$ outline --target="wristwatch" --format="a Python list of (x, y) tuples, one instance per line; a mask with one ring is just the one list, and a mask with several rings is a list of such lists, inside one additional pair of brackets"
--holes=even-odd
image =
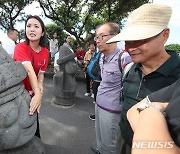
[(151, 107), (163, 113), (164, 115), (164, 112), (165, 114), (164, 109), (160, 108), (160, 107), (153, 104), (152, 103), (149, 99), (148, 96), (144, 99), (146, 99), (146, 102), (143, 103), (138, 106), (137, 109), (139, 112), (139, 113), (145, 109)]

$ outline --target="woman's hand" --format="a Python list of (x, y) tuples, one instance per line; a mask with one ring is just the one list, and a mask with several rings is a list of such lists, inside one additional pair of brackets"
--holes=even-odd
[(32, 98), (30, 103), (30, 107), (29, 112), (30, 110), (29, 114), (32, 115), (33, 115), (36, 110), (39, 114), (40, 110), (42, 97), (42, 94), (39, 87), (39, 92), (37, 93), (36, 91), (36, 93)]
[(39, 84), (39, 88), (42, 95), (43, 93), (43, 85), (41, 84)]

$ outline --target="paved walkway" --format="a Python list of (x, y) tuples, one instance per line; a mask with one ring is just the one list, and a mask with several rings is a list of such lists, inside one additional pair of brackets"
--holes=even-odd
[(76, 93), (77, 99), (75, 105), (69, 107), (65, 107), (53, 104), (54, 95), (53, 97), (53, 79), (46, 77), (44, 83), (44, 92), (42, 105), (40, 115), (39, 114), (40, 122), (40, 127), (41, 137), (46, 149), (47, 154), (94, 154), (90, 149), (91, 145), (95, 145), (95, 135), (94, 122), (87, 117), (91, 114), (94, 113), (94, 109), (93, 98), (84, 96), (85, 90), (85, 84), (82, 80), (78, 82), (77, 92)]

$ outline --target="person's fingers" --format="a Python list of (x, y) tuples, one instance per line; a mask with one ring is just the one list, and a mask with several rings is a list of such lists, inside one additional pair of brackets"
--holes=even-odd
[(30, 103), (29, 114), (32, 115), (33, 115), (33, 100), (32, 98)]
[(30, 111), (29, 114), (32, 115), (33, 115), (36, 110), (38, 106), (36, 104), (30, 107)]
[[(38, 108), (38, 106), (40, 111), (40, 107), (39, 107), (41, 103), (41, 101), (35, 101), (35, 100), (33, 97), (30, 104), (29, 114), (31, 115), (35, 114), (34, 113)], [(39, 112), (39, 111), (38, 110), (38, 112)]]
[(32, 115), (33, 115), (37, 107), (36, 103), (31, 103), (30, 109), (29, 112), (30, 110), (29, 114)]
[(40, 104), (37, 109), (37, 112), (40, 113), (41, 104)]

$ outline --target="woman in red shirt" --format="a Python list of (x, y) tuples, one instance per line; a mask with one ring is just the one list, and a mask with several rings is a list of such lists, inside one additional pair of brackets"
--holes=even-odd
[[(40, 109), (43, 91), (43, 87), (44, 73), (47, 68), (48, 63), (49, 53), (48, 49), (46, 47), (46, 35), (45, 26), (42, 20), (37, 16), (29, 16), (26, 21), (25, 24), (25, 42), (20, 43), (16, 45), (14, 53), (14, 60), (17, 61), (21, 61), (23, 65), (27, 72), (27, 76), (23, 81), (25, 88), (28, 91), (32, 98), (30, 104), (29, 114), (32, 115), (37, 111), (38, 114), (40, 110)], [(37, 118), (37, 127), (36, 136), (40, 137), (39, 128), (39, 123)]]

